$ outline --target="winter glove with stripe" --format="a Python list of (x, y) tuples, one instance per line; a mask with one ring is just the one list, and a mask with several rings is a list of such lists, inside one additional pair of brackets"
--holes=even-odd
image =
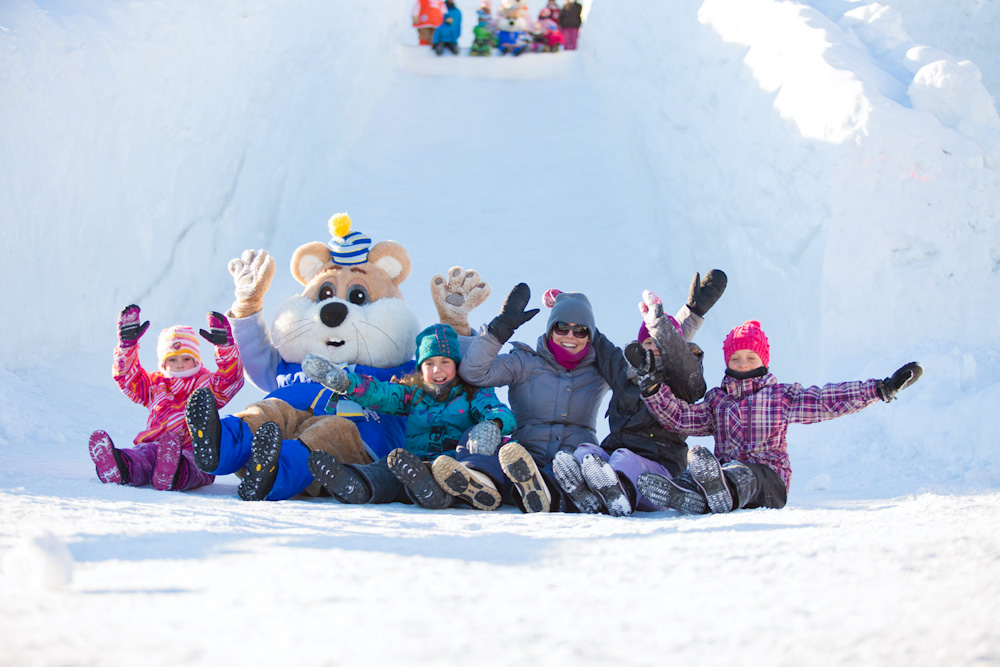
[(235, 343), (230, 324), (227, 318), (220, 313), (214, 311), (208, 313), (206, 317), (209, 329), (200, 329), (199, 333), (204, 339), (216, 347), (228, 347), (234, 345)]
[(136, 304), (132, 304), (125, 307), (120, 313), (117, 321), (119, 345), (122, 348), (129, 348), (136, 345), (149, 326), (149, 321), (140, 324), (140, 309)]

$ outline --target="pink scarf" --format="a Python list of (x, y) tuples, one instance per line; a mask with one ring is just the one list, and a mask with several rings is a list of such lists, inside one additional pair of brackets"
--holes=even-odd
[(555, 344), (551, 338), (546, 338), (546, 345), (556, 359), (557, 363), (568, 370), (573, 370), (583, 360), (587, 353), (590, 346), (589, 341), (580, 352), (572, 353), (565, 349)]

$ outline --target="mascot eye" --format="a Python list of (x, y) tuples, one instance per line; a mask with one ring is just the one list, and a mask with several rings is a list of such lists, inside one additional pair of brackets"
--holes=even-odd
[(355, 284), (348, 288), (347, 301), (348, 301), (356, 305), (363, 305), (369, 302), (369, 295), (367, 290), (364, 286)]
[(332, 298), (336, 296), (336, 287), (331, 283), (326, 282), (321, 285), (318, 292), (317, 301), (323, 301)]

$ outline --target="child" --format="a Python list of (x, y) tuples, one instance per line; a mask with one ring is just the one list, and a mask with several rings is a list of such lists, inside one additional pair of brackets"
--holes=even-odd
[[(458, 496), (479, 509), (496, 509), (501, 503), (500, 493), (487, 477), (464, 469), (453, 479), (454, 468), (441, 472), (441, 486), (424, 463), (443, 456), (486, 448), (496, 449), (503, 434), (512, 433), (515, 423), (510, 409), (499, 400), (492, 388), (476, 388), (457, 377), (461, 357), (457, 334), (451, 326), (436, 323), (417, 334), (417, 373), (398, 381), (380, 382), (368, 376), (348, 372), (318, 355), (307, 355), (301, 364), (307, 376), (337, 394), (383, 413), (407, 415), (406, 448), (397, 448), (378, 461), (365, 465), (342, 464), (327, 452), (315, 451), (309, 454), (308, 465), (315, 478), (338, 500), (348, 504), (399, 502), (414, 502), (428, 509), (446, 509)], [(435, 464), (435, 473), (442, 467)]]
[(101, 482), (141, 486), (150, 482), (157, 490), (188, 490), (213, 483), (215, 477), (197, 469), (193, 459), (191, 438), (185, 423), (184, 412), (187, 399), (197, 388), (208, 387), (214, 394), (219, 407), (224, 406), (243, 386), (243, 367), (227, 318), (213, 311), (207, 314), (209, 330), (200, 329), (200, 335), (216, 347), (217, 372), (210, 372), (201, 365), (198, 336), (191, 327), (175, 326), (162, 331), (157, 341), (158, 372), (147, 373), (138, 360), (138, 341), (149, 326), (148, 321), (140, 325), (140, 307), (130, 305), (121, 311), (118, 320), (119, 343), (114, 352), (113, 376), (123, 393), (134, 402), (150, 408), (146, 429), (137, 435), (132, 449), (116, 449), (106, 431), (98, 430), (90, 436), (89, 451)]
[(446, 4), (447, 11), (444, 16), (442, 24), (436, 28), (433, 34), (433, 49), (437, 55), (441, 56), (446, 48), (456, 55), (458, 54), (458, 43), (461, 33), (461, 12), (457, 8), (452, 0), (446, 0)]
[[(708, 391), (703, 402), (691, 405), (673, 396), (668, 386), (661, 383), (653, 355), (632, 344), (625, 355), (640, 375), (644, 403), (663, 426), (690, 435), (714, 435), (715, 455), (699, 445), (689, 449), (687, 473), (673, 480), (654, 473), (639, 475), (639, 491), (665, 506), (687, 513), (726, 512), (736, 509), (764, 507), (779, 508), (785, 506), (791, 475), (786, 435), (790, 423), (814, 423), (857, 412), (880, 400), (888, 402), (922, 375), (922, 367), (916, 362), (908, 363), (884, 380), (853, 381), (806, 388), (798, 384), (781, 384), (768, 372), (769, 342), (758, 321), (748, 321), (729, 332), (722, 346), (728, 367), (721, 387)], [(664, 318), (656, 296), (646, 291), (640, 308), (649, 329)]]

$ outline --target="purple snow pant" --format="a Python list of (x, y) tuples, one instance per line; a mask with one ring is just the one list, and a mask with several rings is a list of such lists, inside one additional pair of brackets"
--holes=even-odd
[[(157, 441), (141, 442), (130, 449), (119, 449), (119, 453), (126, 461), (130, 477), (129, 486), (141, 486), (150, 483), (159, 445)], [(195, 466), (192, 449), (182, 449), (178, 468), (177, 483), (171, 490), (187, 490), (213, 484), (215, 476), (201, 471)]]
[(561, 31), (564, 38), (564, 50), (575, 50), (577, 47), (579, 32), (579, 28), (570, 28), (562, 27)]
[(637, 484), (637, 480), (640, 474), (649, 472), (661, 475), (669, 479), (674, 478), (667, 468), (660, 464), (638, 455), (626, 448), (619, 448), (609, 455), (603, 448), (594, 444), (581, 444), (574, 450), (573, 455), (576, 460), (581, 463), (586, 455), (591, 454), (607, 462), (618, 475), (629, 482), (637, 500), (637, 509), (643, 511), (660, 511), (666, 508), (654, 503), (640, 493)]

